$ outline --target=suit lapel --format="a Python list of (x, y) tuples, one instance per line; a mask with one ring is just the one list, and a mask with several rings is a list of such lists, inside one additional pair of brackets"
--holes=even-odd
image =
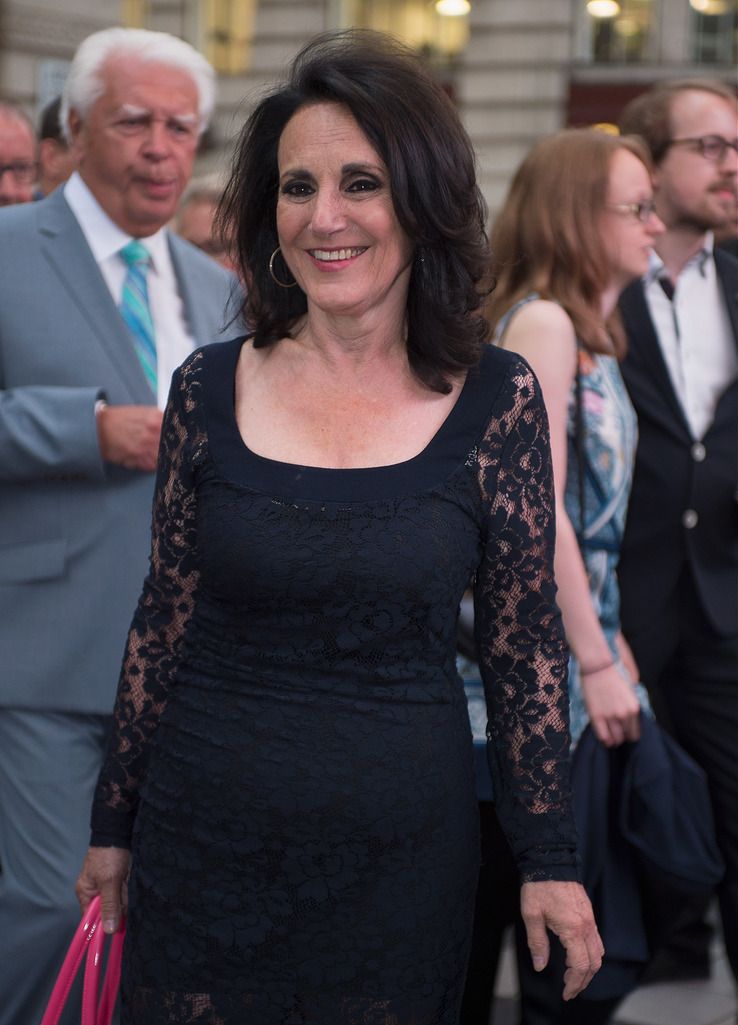
[(168, 243), (179, 291), (182, 298), (186, 320), (194, 343), (195, 348), (214, 341), (212, 324), (207, 315), (209, 307), (203, 302), (201, 297), (199, 302), (195, 300), (190, 284), (193, 279), (193, 274), (187, 272), (187, 243), (168, 231)]
[(200, 310), (200, 304), (194, 301), (192, 293), (188, 283), (188, 277), (184, 265), (185, 258), (183, 254), (181, 240), (175, 235), (168, 231), (167, 238), (171, 258), (180, 294), (182, 299), (186, 321), (196, 349), (203, 344), (206, 333), (206, 326)]
[(130, 393), (131, 401), (140, 404), (152, 404), (152, 394), (133, 348), (132, 342), (104, 279), (94, 259), (80, 227), (59, 189), (45, 203), (39, 217), (39, 231), (42, 236), (41, 250), (56, 275), (89, 324), (94, 341), (102, 347)]
[[(170, 231), (168, 237), (169, 248), (187, 323), (196, 347), (242, 333), (243, 325), (239, 316), (233, 317), (233, 312), (240, 310), (242, 298), (234, 277), (230, 295), (226, 296), (227, 286), (219, 283), (216, 291), (209, 295), (203, 294), (203, 278), (196, 267), (201, 255), (192, 251), (192, 246)], [(218, 306), (222, 301), (223, 307)]]
[(628, 337), (628, 351), (623, 366), (623, 374), (630, 387), (645, 388), (649, 394), (649, 410), (655, 413), (659, 406), (663, 407), (671, 424), (678, 427), (680, 433), (692, 437), (681, 404), (675, 393), (646, 301), (643, 283), (639, 280), (630, 285), (621, 296), (620, 307)]

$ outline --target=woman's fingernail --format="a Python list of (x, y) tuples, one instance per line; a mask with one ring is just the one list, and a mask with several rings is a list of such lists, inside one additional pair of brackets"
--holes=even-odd
[(545, 958), (538, 956), (533, 958), (533, 964), (535, 971), (541, 971), (545, 966)]
[(107, 919), (103, 921), (103, 928), (104, 932), (108, 934), (112, 934), (116, 932), (117, 926), (117, 922), (113, 919)]

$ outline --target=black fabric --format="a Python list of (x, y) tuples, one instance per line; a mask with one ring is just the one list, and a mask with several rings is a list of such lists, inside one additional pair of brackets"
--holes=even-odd
[(471, 950), (461, 1010), (461, 1022), (465, 1025), (488, 1025), (504, 934), (507, 928), (517, 920), (520, 907), (520, 881), (515, 863), (496, 814), (492, 801), (479, 801), (481, 852), (481, 860), (475, 906)]
[(609, 750), (598, 742), (590, 726), (584, 731), (574, 755), (572, 782), (584, 877), (606, 953), (603, 965), (583, 994), (570, 1003), (561, 998), (565, 953), (559, 941), (549, 933), (552, 954), (545, 970), (537, 974), (533, 969), (520, 918), (515, 925), (521, 995), (521, 1020), (524, 1025), (605, 1025), (624, 996), (635, 988), (653, 950), (674, 925), (686, 894), (707, 893), (722, 876), (722, 862), (715, 843), (704, 774), (651, 717), (641, 716), (641, 740)]
[(658, 277), (658, 282), (666, 296), (671, 301), (673, 301), (675, 293), (675, 286), (669, 277), (665, 276)]
[[(630, 346), (622, 371), (639, 418), (639, 440), (634, 481), (619, 567), (622, 624), (658, 718), (707, 773), (718, 841), (727, 869), (719, 892), (726, 947), (734, 974), (738, 979), (738, 760), (735, 756), (738, 713), (738, 381), (731, 382), (719, 400), (712, 423), (703, 439), (704, 459), (694, 458), (693, 442), (664, 362), (640, 281), (624, 291), (620, 307)], [(715, 264), (733, 334), (738, 346), (738, 262), (725, 252), (715, 250)], [(691, 530), (683, 525), (682, 514), (692, 508), (699, 518)]]
[(587, 989), (586, 999), (620, 997), (634, 987), (654, 945), (654, 938), (647, 929), (649, 896), (656, 880), (661, 892), (670, 892), (672, 907), (676, 910), (683, 894), (709, 893), (722, 878), (724, 866), (715, 842), (714, 827), (704, 773), (650, 717), (642, 715), (640, 741), (606, 750), (588, 726), (575, 751), (572, 778), (574, 801), (586, 886), (606, 951), (604, 965)]
[(726, 865), (726, 873), (718, 889), (725, 945), (734, 975), (738, 979), (738, 760), (735, 755), (738, 732), (738, 638), (718, 635), (707, 618), (689, 572), (685, 571), (666, 610), (643, 624), (642, 629), (629, 638), (644, 680), (658, 697), (658, 712), (678, 742), (703, 769), (707, 776), (718, 844)]
[(475, 576), (476, 624), (490, 723), (490, 761), (501, 818), (524, 878), (576, 878), (574, 827), (569, 806), (566, 653), (553, 585), (553, 495), (545, 409), (532, 373), (519, 358), (490, 348), (436, 437), (414, 460), (380, 469), (330, 470), (275, 462), (248, 451), (238, 432), (232, 400), (240, 340), (196, 352), (175, 377), (165, 419), (155, 504), (151, 570), (131, 629), (115, 712), (117, 730), (98, 786), (92, 838), (132, 839), (133, 863), (123, 979), (123, 1025), (452, 1025), (457, 1019), (467, 959), (478, 859), (472, 744), (463, 688), (455, 667), (456, 617), (466, 583)]
[(726, 252), (735, 258), (738, 258), (738, 237), (731, 237), (717, 244), (718, 248)]
[(525, 937), (525, 930), (520, 920), (515, 930), (522, 999), (520, 1025), (607, 1025), (622, 998), (593, 999), (590, 993), (590, 987), (573, 1000), (564, 1001), (562, 997), (564, 973), (566, 969), (566, 955), (563, 947), (556, 937), (549, 933), (550, 947), (549, 961), (543, 972), (534, 972)]
[(520, 882), (515, 863), (498, 821), (493, 802), (481, 801), (480, 806), (481, 863), (476, 901), (472, 945), (460, 1019), (463, 1025), (489, 1025), (502, 943), (507, 928), (514, 924), (518, 971), (520, 980), (519, 1025), (607, 1025), (621, 997), (602, 1000), (585, 999), (588, 994), (565, 1003), (562, 998), (566, 956), (559, 940), (549, 932), (551, 947), (550, 963), (542, 974), (534, 971), (525, 931), (520, 914)]
[[(631, 848), (644, 876), (657, 876), (663, 885), (672, 887), (675, 893), (699, 893), (712, 890), (724, 877), (724, 863), (716, 844), (714, 823), (705, 774), (689, 755), (650, 717), (641, 715), (641, 738), (622, 752), (622, 776), (619, 824), (624, 838)], [(613, 776), (613, 751), (610, 751), (610, 775)]]

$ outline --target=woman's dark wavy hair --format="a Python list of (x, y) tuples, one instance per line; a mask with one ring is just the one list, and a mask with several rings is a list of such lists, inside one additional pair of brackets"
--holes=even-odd
[[(249, 290), (242, 314), (255, 331), (254, 346), (266, 346), (287, 335), (307, 308), (306, 296), (299, 287), (280, 288), (268, 273), (269, 258), (277, 247), (278, 143), (286, 125), (300, 107), (319, 102), (334, 102), (348, 109), (388, 168), (392, 199), (398, 221), (415, 246), (407, 308), (407, 350), (412, 371), (431, 389), (444, 393), (450, 391), (449, 377), (477, 364), (489, 330), (481, 310), (490, 263), (484, 225), (486, 208), (476, 182), (474, 150), (451, 101), (411, 51), (380, 33), (355, 30), (315, 37), (294, 59), (286, 85), (262, 99), (242, 130), (219, 213), (219, 224), (233, 226), (236, 257)], [(283, 262), (277, 262), (278, 273), (286, 274)]]

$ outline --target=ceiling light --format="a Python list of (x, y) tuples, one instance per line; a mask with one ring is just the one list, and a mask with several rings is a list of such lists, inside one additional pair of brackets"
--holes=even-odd
[(445, 16), (459, 16), (466, 15), (470, 12), (471, 6), (469, 0), (436, 0), (435, 7), (438, 14)]
[(615, 0), (588, 0), (587, 5), (587, 11), (592, 17), (604, 19), (616, 17), (620, 12), (620, 4)]

